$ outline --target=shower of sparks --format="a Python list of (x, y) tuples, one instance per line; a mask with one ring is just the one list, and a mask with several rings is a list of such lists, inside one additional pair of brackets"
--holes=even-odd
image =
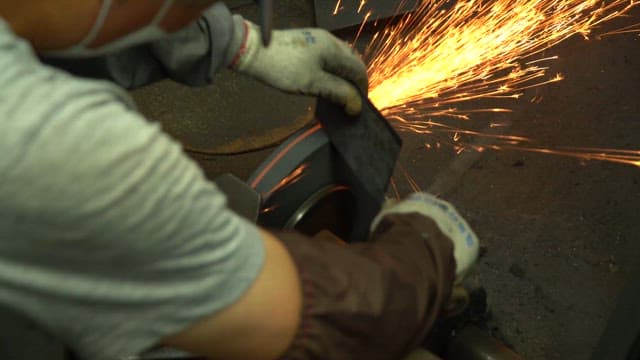
[[(638, 0), (495, 0), (491, 1), (469, 0), (420, 0), (415, 11), (404, 16), (395, 23), (374, 34), (364, 54), (369, 64), (371, 101), (400, 130), (429, 135), (425, 147), (439, 147), (443, 144), (452, 146), (456, 152), (468, 150), (519, 150), (570, 156), (588, 160), (603, 160), (640, 166), (640, 152), (628, 150), (576, 148), (568, 150), (546, 148), (533, 145), (528, 138), (510, 135), (488, 134), (470, 129), (468, 121), (474, 112), (501, 113), (512, 111), (503, 107), (473, 108), (471, 101), (482, 99), (520, 99), (524, 90), (563, 80), (562, 74), (548, 75), (548, 64), (557, 56), (545, 56), (544, 51), (577, 33), (587, 38), (598, 25), (625, 14), (638, 4)], [(466, 144), (462, 136), (487, 139), (486, 145)], [(455, 126), (431, 120), (435, 117), (448, 118), (461, 122)], [(639, 30), (636, 25), (606, 34), (629, 32)], [(538, 102), (542, 99), (534, 97), (531, 102)]]

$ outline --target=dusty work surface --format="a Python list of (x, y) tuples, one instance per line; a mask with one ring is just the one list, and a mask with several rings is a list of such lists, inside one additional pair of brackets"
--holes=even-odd
[[(487, 290), (493, 315), (492, 325), (523, 357), (531, 359), (588, 359), (619, 294), (629, 276), (638, 276), (640, 253), (638, 205), (640, 198), (640, 168), (603, 162), (587, 162), (556, 156), (519, 152), (486, 152), (480, 156), (460, 157), (449, 151), (424, 151), (424, 137), (404, 133), (405, 146), (401, 162), (423, 189), (431, 189), (455, 204), (477, 232), (486, 250), (471, 281)], [(567, 80), (526, 93), (524, 100), (505, 105), (516, 110), (500, 119), (514, 123), (509, 132), (530, 137), (547, 146), (587, 146), (638, 149), (640, 144), (640, 41), (633, 34), (592, 41), (574, 38), (549, 51), (549, 55), (560, 55), (553, 70), (564, 74)], [(227, 143), (237, 137), (246, 137), (285, 127), (307, 113), (312, 103), (308, 98), (283, 95), (245, 78), (224, 72), (213, 86), (196, 91), (166, 82), (140, 90), (135, 95), (143, 111), (163, 123), (168, 132), (197, 146), (214, 147)], [(232, 157), (195, 157), (210, 176), (229, 171), (246, 178), (269, 152), (260, 152)], [(300, 26), (312, 22), (311, 2), (278, 1), (278, 27)], [(256, 13), (251, 5), (237, 9), (251, 17)], [(535, 94), (543, 99), (538, 104), (527, 101)], [(399, 179), (399, 186), (407, 191), (408, 187)]]

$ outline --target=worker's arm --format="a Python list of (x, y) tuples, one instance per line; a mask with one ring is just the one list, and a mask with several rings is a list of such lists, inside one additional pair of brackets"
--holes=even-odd
[(262, 239), (265, 250), (265, 261), (260, 274), (246, 293), (234, 304), (215, 315), (198, 321), (187, 329), (162, 341), (167, 345), (210, 357), (216, 359), (238, 359), (242, 360), (259, 359), (275, 359), (280, 357), (291, 344), (299, 326), (302, 303), (302, 294), (297, 269), (283, 244), (269, 232), (262, 231)]
[(393, 218), (374, 234), (372, 244), (342, 246), (292, 233), (276, 233), (278, 241), (230, 211), (219, 191), (203, 177), (201, 170), (182, 153), (180, 146), (122, 102), (127, 95), (109, 83), (79, 80), (39, 64), (26, 45), (0, 32), (0, 46), (14, 51), (2, 53), (0, 81), (5, 101), (0, 103), (0, 121), (5, 135), (0, 143), (0, 228), (3, 240), (0, 249), (0, 301), (34, 319), (84, 358), (103, 359), (126, 357), (162, 343), (214, 357), (247, 359), (276, 357), (284, 351), (288, 358), (355, 359), (393, 358), (410, 350), (434, 321), (448, 296), (454, 269), (451, 242), (429, 221), (420, 216)]
[[(375, 222), (371, 241), (367, 243), (338, 245), (332, 236), (319, 235), (312, 239), (293, 232), (278, 232), (278, 239), (265, 232), (266, 261), (262, 273), (251, 288), (240, 301), (219, 313), (166, 340), (168, 344), (215, 358), (234, 359), (392, 359), (400, 359), (419, 344), (436, 320), (448, 298), (455, 270), (459, 281), (477, 258), (478, 240), (466, 222), (451, 205), (428, 194), (414, 194), (407, 199), (382, 211)], [(298, 318), (293, 308), (302, 310)], [(291, 326), (299, 322), (297, 331)]]
[(181, 30), (153, 43), (138, 46), (101, 57), (89, 59), (70, 59), (44, 58), (46, 63), (80, 76), (110, 80), (128, 89), (132, 89), (167, 78), (192, 86), (203, 86), (209, 84), (220, 67), (224, 66), (225, 55), (230, 45), (235, 31), (244, 31), (237, 26), (230, 11), (222, 2), (217, 2), (196, 21)]
[(323, 97), (345, 106), (347, 112), (355, 115), (361, 111), (361, 93), (367, 94), (368, 88), (367, 70), (362, 60), (348, 45), (325, 30), (312, 28), (279, 30), (274, 31), (271, 43), (267, 48), (262, 44), (260, 32), (257, 26), (238, 15), (232, 16), (227, 8), (221, 3), (217, 3), (205, 12), (200, 19), (181, 30), (157, 41), (94, 59), (74, 60), (45, 59), (51, 64), (77, 75), (109, 79), (128, 89), (135, 88), (166, 77), (192, 86), (205, 85), (211, 82), (216, 71), (223, 65), (286, 92)]

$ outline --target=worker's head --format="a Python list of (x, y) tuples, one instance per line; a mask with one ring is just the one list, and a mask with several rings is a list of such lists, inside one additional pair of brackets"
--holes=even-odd
[(17, 0), (0, 0), (0, 16), (9, 23), (18, 35), (30, 41), (37, 50), (55, 53), (59, 52), (71, 56), (85, 56), (97, 51), (113, 50), (146, 41), (180, 29), (199, 17), (201, 13), (213, 4), (216, 0)]

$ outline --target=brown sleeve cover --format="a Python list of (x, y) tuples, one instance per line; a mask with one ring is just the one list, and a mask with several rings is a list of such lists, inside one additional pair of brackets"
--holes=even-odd
[(275, 233), (285, 245), (293, 258), (301, 277), (303, 293), (303, 311), (301, 325), (292, 344), (283, 357), (288, 360), (311, 359), (399, 359), (415, 348), (426, 335), (448, 300), (455, 275), (455, 265), (452, 242), (441, 232), (432, 220), (417, 214), (387, 215), (377, 227), (368, 243), (340, 244), (326, 236), (320, 235), (312, 239), (293, 232)]

